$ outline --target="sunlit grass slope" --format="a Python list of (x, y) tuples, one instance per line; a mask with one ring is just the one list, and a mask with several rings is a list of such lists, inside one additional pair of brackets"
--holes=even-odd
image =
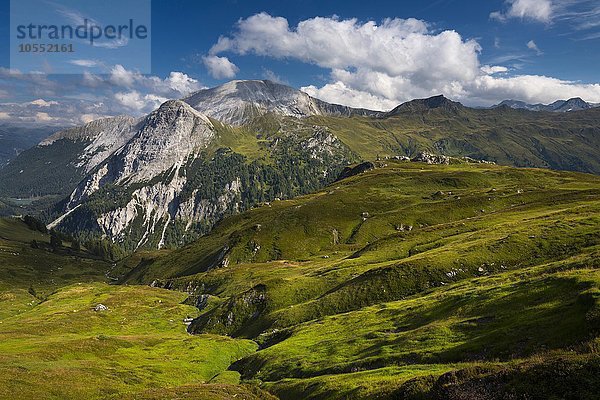
[(151, 283), (189, 292), (204, 310), (192, 325), (192, 331), (252, 338), (261, 348), (231, 366), (246, 379), (262, 382), (263, 387), (282, 398), (394, 398), (470, 399), (483, 392), (481, 399), (520, 398), (588, 398), (598, 390), (599, 365), (598, 354), (600, 323), (600, 177), (585, 174), (473, 164), (443, 166), (385, 161), (388, 165), (333, 184), (320, 192), (288, 201), (275, 202), (223, 221), (211, 234), (184, 248), (163, 256), (149, 255), (122, 264), (134, 267), (123, 281)]

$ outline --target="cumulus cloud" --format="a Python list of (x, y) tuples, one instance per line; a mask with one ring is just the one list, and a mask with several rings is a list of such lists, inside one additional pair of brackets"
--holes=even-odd
[(477, 103), (490, 104), (498, 101), (498, 99), (517, 99), (532, 103), (550, 103), (558, 99), (567, 99), (575, 97), (581, 97), (585, 100), (592, 102), (600, 102), (600, 84), (584, 84), (572, 81), (566, 81), (546, 76), (522, 75), (521, 76), (503, 77), (482, 76), (473, 82), (468, 89), (473, 95), (472, 99)]
[(528, 19), (546, 23), (550, 22), (553, 16), (554, 8), (553, 4), (551, 0), (508, 0), (507, 2), (508, 8), (504, 11), (495, 11), (490, 14), (490, 18), (502, 21), (512, 18)]
[(115, 94), (115, 99), (122, 105), (130, 110), (141, 112), (148, 112), (153, 110), (159, 107), (163, 103), (169, 99), (152, 94), (143, 95), (138, 92), (134, 90), (129, 92), (120, 92)]
[(338, 81), (319, 88), (313, 85), (302, 87), (301, 90), (314, 97), (319, 98), (332, 103), (342, 103), (345, 105), (357, 108), (378, 109), (391, 109), (399, 104), (392, 100), (383, 99), (365, 91), (358, 90), (347, 87), (343, 82)]
[(226, 57), (221, 57), (213, 55), (203, 56), (202, 59), (203, 63), (212, 77), (216, 79), (223, 79), (225, 78), (230, 79), (234, 77), (239, 72), (239, 68), (234, 64)]
[[(196, 80), (181, 72), (171, 72), (167, 78), (163, 79), (156, 76), (146, 76), (136, 71), (128, 70), (121, 65), (115, 65), (111, 70), (107, 81), (114, 85), (127, 88), (140, 87), (159, 95), (166, 97), (175, 98), (184, 97), (195, 91), (199, 90), (204, 87)], [(93, 75), (89, 74), (83, 78), (89, 80)], [(99, 77), (93, 76), (97, 79)]]
[[(244, 55), (250, 54), (280, 59), (292, 59), (329, 69), (330, 81), (321, 87), (310, 85), (302, 89), (323, 100), (340, 104), (386, 110), (404, 101), (441, 94), (471, 105), (490, 105), (507, 98), (512, 98), (530, 101), (554, 101), (571, 93), (590, 101), (599, 102), (600, 98), (596, 85), (588, 85), (541, 76), (522, 75), (510, 77), (508, 68), (501, 65), (481, 65), (479, 59), (482, 48), (476, 40), (463, 38), (456, 30), (436, 31), (426, 22), (414, 19), (385, 19), (380, 24), (372, 21), (362, 22), (355, 19), (324, 18), (320, 17), (303, 20), (294, 27), (284, 18), (261, 13), (238, 22), (233, 34), (219, 38), (209, 52), (214, 56), (229, 53)], [(509, 5), (526, 18), (534, 13), (524, 2), (514, 1)]]
[(143, 79), (143, 76), (139, 73), (134, 71), (128, 70), (121, 65), (115, 65), (111, 70), (109, 80), (114, 84), (118, 86), (131, 87), (137, 81)]

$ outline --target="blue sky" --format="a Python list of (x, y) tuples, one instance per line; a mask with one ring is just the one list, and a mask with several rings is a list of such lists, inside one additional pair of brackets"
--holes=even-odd
[[(510, 98), (532, 102), (550, 102), (558, 99), (578, 96), (592, 102), (600, 102), (600, 77), (597, 71), (600, 64), (600, 3), (596, 0), (520, 0), (464, 1), (457, 0), (411, 1), (235, 1), (210, 2), (187, 0), (156, 0), (152, 2), (151, 74), (141, 74), (126, 56), (80, 68), (86, 75), (56, 75), (45, 72), (32, 75), (10, 69), (9, 42), (0, 42), (0, 120), (55, 123), (79, 123), (96, 117), (124, 113), (138, 115), (150, 111), (166, 98), (183, 97), (191, 91), (220, 84), (231, 79), (272, 79), (300, 88), (327, 101), (380, 109), (390, 108), (399, 102), (441, 93), (469, 105), (488, 105)], [(6, 38), (11, 36), (9, 1), (3, 0), (0, 9), (0, 36)]]

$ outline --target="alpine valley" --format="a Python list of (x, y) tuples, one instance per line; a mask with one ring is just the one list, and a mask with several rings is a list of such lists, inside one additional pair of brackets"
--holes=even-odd
[(167, 103), (144, 117), (117, 116), (58, 131), (10, 160), (0, 171), (0, 307), (0, 397), (64, 399), (524, 399), (597, 399), (600, 387), (600, 109), (576, 99), (540, 107), (508, 101), (488, 109), (470, 108), (441, 96), (409, 101), (385, 113), (330, 104), (273, 81), (232, 81)]

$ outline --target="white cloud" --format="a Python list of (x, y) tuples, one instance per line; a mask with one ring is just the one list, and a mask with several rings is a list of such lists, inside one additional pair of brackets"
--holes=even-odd
[(118, 86), (128, 87), (132, 87), (135, 82), (143, 79), (143, 76), (137, 72), (128, 70), (121, 65), (115, 65), (111, 70), (109, 80), (114, 84)]
[(149, 112), (159, 107), (163, 103), (168, 100), (168, 98), (157, 96), (153, 94), (148, 94), (144, 95), (134, 90), (129, 92), (120, 92), (115, 94), (114, 96), (118, 103), (132, 111), (131, 110), (138, 112)]
[(543, 53), (537, 45), (534, 40), (531, 40), (526, 44), (528, 48), (536, 52), (537, 55), (542, 55)]
[(301, 90), (314, 97), (336, 104), (342, 103), (345, 105), (357, 108), (377, 109), (386, 110), (393, 108), (399, 104), (392, 100), (383, 99), (367, 92), (349, 88), (342, 82), (339, 81), (334, 83), (328, 84), (320, 88), (313, 85), (302, 87)]
[(504, 73), (508, 72), (508, 68), (503, 66), (493, 66), (485, 65), (481, 67), (481, 71), (486, 74), (488, 75), (492, 75), (500, 73)]
[(55, 118), (51, 116), (47, 113), (43, 112), (37, 112), (35, 115), (35, 120), (38, 122), (50, 122), (55, 120)]
[(511, 77), (500, 77), (484, 76), (480, 77), (471, 84), (468, 90), (472, 95), (472, 101), (476, 103), (489, 104), (494, 103), (501, 99), (514, 99), (521, 100), (532, 103), (550, 103), (558, 99), (567, 99), (575, 97), (580, 97), (589, 102), (600, 102), (600, 84), (586, 84), (570, 81), (566, 81), (550, 77), (533, 75), (523, 75)]
[[(469, 105), (490, 105), (508, 98), (539, 102), (549, 102), (569, 96), (580, 97), (593, 102), (600, 102), (597, 86), (533, 75), (509, 76), (509, 69), (498, 60), (492, 65), (481, 65), (479, 59), (481, 47), (475, 40), (465, 39), (455, 31), (438, 31), (431, 29), (426, 22), (413, 19), (387, 19), (378, 24), (372, 21), (360, 22), (355, 19), (324, 18), (318, 17), (302, 21), (295, 27), (290, 26), (286, 19), (261, 13), (239, 21), (234, 32), (229, 37), (221, 36), (209, 53), (215, 56), (228, 52), (240, 55), (252, 54), (279, 59), (294, 59), (330, 70), (330, 81), (321, 87), (310, 85), (302, 88), (310, 94), (330, 102), (354, 106), (386, 110), (404, 101), (441, 94)], [(521, 2), (514, 1), (515, 11), (528, 17), (533, 11)]]
[(78, 66), (90, 68), (98, 66), (99, 64), (98, 62), (94, 60), (80, 59), (70, 60), (69, 63)]
[[(156, 76), (149, 76), (143, 75), (136, 71), (127, 70), (122, 65), (115, 65), (111, 70), (108, 80), (114, 85), (127, 88), (132, 88), (135, 86), (142, 88), (149, 92), (166, 97), (177, 98), (184, 97), (195, 91), (202, 89), (203, 87), (198, 81), (181, 72), (171, 72), (167, 78), (163, 79)], [(90, 80), (90, 73), (84, 79)]]
[[(18, 93), (20, 98), (29, 98), (29, 101), (17, 101), (0, 103), (0, 112), (7, 114), (4, 119), (17, 123), (40, 123), (64, 126), (78, 124), (99, 118), (124, 114), (140, 116), (151, 111), (167, 100), (181, 98), (204, 87), (196, 80), (182, 72), (174, 71), (164, 78), (142, 74), (127, 69), (120, 65), (116, 65), (108, 69), (107, 75), (98, 75), (85, 71), (81, 78), (59, 79), (55, 76), (43, 74), (23, 74), (19, 71), (0, 68), (0, 95), (7, 93), (6, 99), (10, 99), (9, 93)], [(46, 100), (50, 97), (56, 98), (60, 95), (60, 102)], [(36, 115), (43, 110), (47, 115)]]
[(179, 93), (183, 96), (185, 96), (195, 91), (202, 89), (202, 87), (197, 80), (190, 77), (186, 74), (181, 72), (171, 72), (168, 78), (165, 79), (165, 84), (171, 89)]
[[(344, 20), (317, 17), (300, 22), (296, 29), (290, 29), (287, 20), (281, 17), (273, 17), (265, 13), (260, 13), (238, 23), (238, 31), (230, 38), (221, 36), (211, 50), (211, 54), (215, 54), (230, 51), (243, 55), (251, 53), (283, 59), (292, 58), (324, 67), (341, 69), (357, 65), (393, 74), (416, 69), (434, 57), (426, 54), (422, 41), (427, 41), (432, 50), (439, 50), (444, 53), (444, 45), (453, 45), (459, 35), (449, 30), (440, 36), (427, 36), (427, 23), (413, 19), (387, 19), (379, 26), (371, 21), (361, 24), (356, 19)], [(465, 53), (469, 58), (473, 47), (479, 48), (473, 40), (465, 44)], [(421, 50), (421, 54), (416, 53)]]
[(490, 18), (502, 21), (512, 18), (528, 19), (546, 23), (550, 22), (553, 16), (554, 10), (554, 6), (551, 0), (507, 0), (508, 8), (504, 11), (495, 11), (490, 14)]
[(53, 105), (58, 105), (59, 103), (55, 101), (46, 101), (43, 99), (36, 99), (38, 100), (31, 101), (30, 104), (33, 105), (40, 107), (49, 107)]
[(208, 71), (213, 78), (218, 79), (222, 79), (226, 78), (229, 79), (233, 78), (239, 72), (239, 68), (234, 64), (226, 57), (221, 57), (213, 55), (203, 56), (202, 60)]

